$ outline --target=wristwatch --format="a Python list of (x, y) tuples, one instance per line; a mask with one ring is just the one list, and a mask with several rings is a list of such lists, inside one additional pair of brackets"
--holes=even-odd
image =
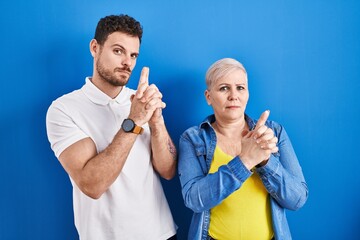
[(137, 134), (142, 134), (143, 132), (143, 128), (139, 126), (136, 125), (132, 119), (125, 119), (122, 124), (121, 126), (124, 131), (125, 132), (129, 133), (129, 132)]

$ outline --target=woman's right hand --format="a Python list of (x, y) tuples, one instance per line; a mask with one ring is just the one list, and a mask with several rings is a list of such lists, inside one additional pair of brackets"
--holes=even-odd
[(278, 152), (277, 144), (278, 140), (274, 133), (272, 129), (267, 127), (265, 123), (271, 111), (267, 110), (267, 111), (263, 112), (258, 121), (256, 126), (254, 130), (250, 131), (243, 131), (241, 145), (242, 143), (241, 152), (239, 156), (243, 162), (247, 169), (251, 170), (255, 166), (261, 163), (265, 162), (269, 159), (271, 154)]

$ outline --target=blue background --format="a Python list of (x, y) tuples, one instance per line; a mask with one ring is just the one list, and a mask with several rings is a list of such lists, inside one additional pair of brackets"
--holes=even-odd
[[(105, 15), (127, 13), (140, 21), (145, 30), (139, 59), (129, 86), (136, 87), (141, 67), (150, 66), (150, 81), (158, 85), (168, 106), (164, 111), (169, 131), (177, 145), (179, 136), (188, 127), (198, 124), (211, 110), (206, 104), (203, 94), (205, 88), (204, 77), (207, 68), (215, 61), (224, 57), (234, 57), (245, 65), (249, 74), (250, 96), (247, 113), (256, 119), (266, 108), (271, 110), (270, 118), (284, 125), (290, 136), (303, 169), (310, 191), (309, 199), (303, 208), (295, 212), (288, 211), (288, 218), (294, 239), (355, 239), (360, 237), (360, 180), (357, 174), (359, 162), (360, 43), (360, 1), (355, 0), (253, 1), (226, 0), (218, 1), (158, 1), (115, 1), (26, 0), (20, 1), (0, 1), (1, 38), (0, 93), (1, 114), (0, 127), (0, 192), (0, 239), (51, 239), (58, 240), (78, 238), (73, 221), (71, 184), (68, 177), (51, 150), (47, 139), (45, 125), (45, 114), (52, 100), (83, 85), (85, 77), (92, 74), (92, 60), (88, 47), (98, 20)], [(185, 239), (191, 215), (191, 211), (185, 208), (181, 197), (179, 180), (176, 176), (172, 181), (164, 181), (164, 187), (175, 219), (179, 227), (179, 239)]]

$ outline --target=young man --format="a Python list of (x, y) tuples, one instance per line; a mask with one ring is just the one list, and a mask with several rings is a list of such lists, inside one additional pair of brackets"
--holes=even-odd
[(90, 51), (93, 57), (93, 76), (86, 78), (86, 83), (82, 88), (60, 97), (52, 103), (48, 110), (46, 122), (48, 136), (52, 149), (69, 176), (73, 186), (73, 197), (75, 224), (81, 239), (89, 240), (132, 239), (151, 239), (155, 240), (176, 239), (176, 226), (174, 222), (158, 176), (170, 180), (176, 173), (176, 150), (166, 128), (162, 114), (165, 104), (162, 100), (162, 94), (154, 84), (148, 85), (149, 68), (144, 67), (136, 91), (125, 87), (136, 64), (142, 36), (142, 28), (139, 22), (127, 15), (111, 16), (101, 18), (97, 26), (94, 39), (90, 41)]

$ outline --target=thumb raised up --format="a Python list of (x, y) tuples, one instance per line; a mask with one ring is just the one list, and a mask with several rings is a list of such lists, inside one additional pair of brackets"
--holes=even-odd
[(136, 98), (139, 99), (143, 96), (143, 94), (147, 88), (149, 84), (148, 77), (149, 79), (149, 68), (147, 67), (143, 67), (143, 69), (142, 69), (138, 85), (136, 93)]
[(270, 114), (270, 110), (267, 110), (263, 112), (258, 120), (256, 124), (256, 126), (254, 130), (258, 130), (261, 126), (265, 125), (265, 123), (267, 120)]

